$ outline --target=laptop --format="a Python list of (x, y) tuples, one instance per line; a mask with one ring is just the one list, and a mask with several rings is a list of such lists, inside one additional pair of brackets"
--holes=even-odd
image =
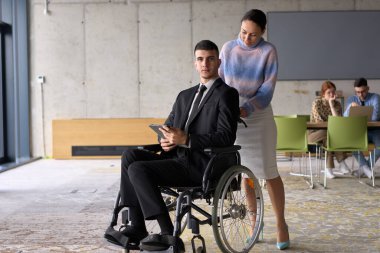
[(349, 112), (349, 116), (367, 116), (367, 120), (370, 121), (372, 119), (373, 107), (371, 106), (353, 106), (355, 107), (351, 107)]

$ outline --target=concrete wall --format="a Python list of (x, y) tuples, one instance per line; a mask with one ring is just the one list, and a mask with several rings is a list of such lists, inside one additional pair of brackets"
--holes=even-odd
[[(166, 117), (178, 92), (197, 83), (199, 78), (193, 69), (192, 51), (196, 42), (202, 39), (211, 39), (221, 47), (225, 41), (236, 38), (240, 29), (240, 20), (245, 11), (252, 8), (259, 8), (266, 12), (272, 11), (353, 10), (380, 10), (380, 0), (227, 0), (223, 1), (209, 0), (131, 0), (127, 1), (97, 0), (51, 0), (46, 9), (45, 0), (30, 0), (30, 73), (32, 145), (33, 156), (50, 156), (52, 152), (52, 119), (86, 118)], [(295, 81), (278, 82), (272, 104), (275, 114), (309, 114), (312, 101), (322, 81)], [(333, 80), (345, 96), (352, 95), (352, 80)], [(371, 90), (380, 92), (379, 80), (370, 80)], [(40, 85), (35, 78), (39, 75), (45, 75), (46, 82)]]

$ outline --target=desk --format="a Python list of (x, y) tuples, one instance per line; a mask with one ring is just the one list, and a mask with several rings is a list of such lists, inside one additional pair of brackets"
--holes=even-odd
[[(307, 122), (307, 129), (311, 130), (326, 129), (327, 129), (327, 122), (321, 122), (315, 123), (311, 122)], [(380, 127), (380, 121), (370, 121), (368, 122), (367, 123), (367, 127), (370, 129), (379, 129)]]

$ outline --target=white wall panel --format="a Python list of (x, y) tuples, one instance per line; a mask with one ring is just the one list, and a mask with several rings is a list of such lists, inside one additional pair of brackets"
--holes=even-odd
[[(42, 103), (41, 107), (41, 111), (37, 117), (44, 117), (44, 126), (45, 124), (44, 138), (46, 138), (46, 153), (51, 155), (51, 120), (57, 118), (81, 118), (85, 116), (85, 103), (84, 88), (82, 84), (84, 77), (84, 68), (83, 19), (83, 9), (81, 5), (57, 5), (51, 6), (52, 11), (52, 15), (43, 15), (43, 5), (35, 5), (33, 20), (32, 24), (34, 28), (32, 51), (34, 56), (31, 60), (31, 65), (34, 65), (33, 71), (30, 76), (33, 82), (37, 75), (43, 75), (47, 78), (44, 87), (44, 95), (42, 101), (35, 101)], [(38, 93), (38, 88), (34, 90)]]
[[(196, 43), (204, 39), (208, 39), (216, 43), (220, 50), (225, 42), (236, 39), (240, 30), (240, 23), (241, 17), (245, 10), (245, 1), (236, 0), (238, 1), (202, 1), (194, 2), (192, 7), (193, 43), (193, 47), (195, 47)], [(199, 82), (199, 76), (197, 72), (193, 70), (193, 82), (195, 83)]]
[[(51, 119), (84, 118), (140, 117), (166, 117), (179, 91), (196, 84), (200, 80), (193, 66), (193, 48), (200, 39), (212, 39), (220, 48), (226, 41), (236, 38), (240, 27), (240, 20), (247, 9), (258, 8), (266, 12), (270, 11), (365, 10), (380, 10), (380, 1), (368, 0), (182, 0), (125, 0), (65, 0), (49, 1), (49, 15), (44, 15), (45, 0), (31, 0), (30, 5), (30, 68), (32, 147), (33, 156), (43, 156), (46, 143), (46, 155), (51, 155)], [(272, 103), (275, 114), (309, 114), (315, 91), (320, 89), (321, 81), (311, 81), (278, 82)], [(353, 94), (353, 80), (332, 80), (337, 86), (338, 90), (342, 90), (345, 98)], [(380, 93), (379, 80), (368, 80), (371, 91)], [(36, 81), (37, 74), (47, 76), (42, 97), (41, 87)]]
[(209, 39), (216, 43), (221, 48), (224, 43), (229, 40), (236, 39), (237, 36), (240, 30), (240, 21), (245, 9), (245, 1), (236, 0), (238, 1), (201, 1), (193, 3), (192, 11), (193, 33), (193, 46), (199, 41), (205, 39)]
[(141, 90), (140, 88), (141, 114), (142, 117), (166, 117), (170, 111), (173, 103), (179, 91), (189, 86), (193, 67), (192, 62), (190, 7), (190, 3), (150, 3), (148, 4), (141, 4), (139, 8), (139, 45)]
[(85, 7), (85, 35), (86, 47), (85, 51), (86, 59), (86, 81), (85, 85), (87, 93), (87, 118), (94, 118), (138, 117), (139, 107), (138, 81), (138, 71), (137, 16), (137, 9), (135, 5), (130, 5), (120, 4), (116, 5), (104, 4), (92, 4)]
[(300, 11), (318, 11), (339, 10), (354, 10), (355, 4), (355, 0), (348, 0), (344, 1), (338, 0), (321, 0), (315, 1), (305, 0), (301, 0), (300, 3)]
[[(297, 11), (299, 7), (299, 4), (300, 0), (247, 0), (247, 11), (251, 9), (259, 9), (265, 12), (265, 13), (269, 11)], [(318, 2), (320, 1), (316, 1), (314, 2)]]
[(355, 1), (356, 5), (356, 9), (359, 10), (379, 10), (380, 8), (380, 1), (378, 0), (357, 0)]

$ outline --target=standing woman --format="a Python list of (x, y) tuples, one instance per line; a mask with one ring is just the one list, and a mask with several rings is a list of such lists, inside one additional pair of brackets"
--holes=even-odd
[[(290, 244), (288, 229), (285, 219), (284, 213), (285, 209), (285, 194), (282, 180), (278, 172), (276, 158), (276, 138), (277, 132), (272, 109), (270, 103), (272, 99), (277, 78), (278, 64), (276, 48), (271, 44), (265, 41), (262, 37), (266, 29), (266, 15), (260, 10), (256, 9), (252, 9), (245, 14), (241, 21), (241, 27), (239, 35), (237, 39), (225, 43), (221, 51), (220, 56), (222, 62), (219, 71), (220, 77), (229, 85), (235, 88), (239, 91), (240, 99), (240, 116), (246, 121), (248, 128), (241, 127), (238, 131), (236, 143), (242, 146), (242, 164), (246, 166), (252, 170), (256, 177), (266, 180), (268, 191), (276, 217), (277, 223), (277, 248), (282, 250), (288, 248)], [(254, 197), (252, 197), (248, 204), (253, 206), (255, 202)]]

